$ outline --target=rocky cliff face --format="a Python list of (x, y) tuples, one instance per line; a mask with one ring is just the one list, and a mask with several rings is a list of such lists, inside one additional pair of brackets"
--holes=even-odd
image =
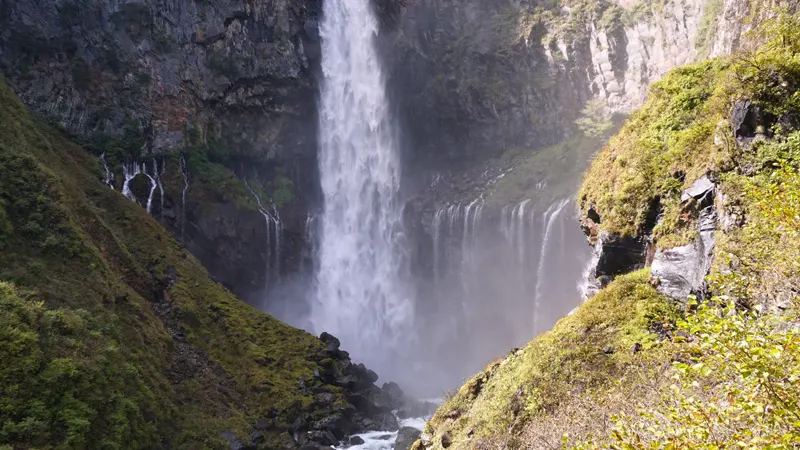
[(733, 0), (700, 0), (656, 2), (603, 1), (593, 2), (575, 0), (549, 5), (534, 1), (521, 2), (476, 0), (458, 1), (422, 0), (409, 4), (399, 26), (392, 31), (387, 50), (398, 107), (410, 137), (415, 161), (423, 160), (425, 165), (450, 166), (456, 161), (481, 160), (517, 146), (547, 147), (574, 133), (574, 123), (588, 99), (603, 99), (611, 111), (628, 113), (642, 104), (649, 85), (672, 69), (697, 60), (729, 53), (738, 47), (750, 9), (749, 3)]
[[(66, 0), (60, 1), (2, 2), (0, 18), (0, 69), (22, 101), (79, 140), (107, 163), (107, 184), (126, 193), (155, 216), (209, 267), (217, 278), (246, 298), (262, 290), (265, 284), (298, 263), (296, 257), (282, 265), (275, 262), (283, 244), (297, 257), (307, 210), (315, 195), (316, 84), (313, 77), (320, 57), (316, 26), (320, 1), (169, 1)], [(266, 221), (262, 209), (274, 217)]]
[(60, 1), (3, 2), (0, 66), (25, 104), (51, 118), (71, 134), (93, 141), (129, 134), (139, 138), (139, 142), (127, 142), (132, 151), (158, 154), (172, 152), (188, 146), (190, 128), (209, 129), (232, 140), (229, 153), (243, 157), (278, 157), (294, 152), (313, 152), (313, 133), (301, 132), (314, 128), (312, 70), (319, 55), (315, 27), (320, 5), (319, 1), (187, 1), (169, 2), (154, 0), (134, 2), (107, 0), (68, 0)]

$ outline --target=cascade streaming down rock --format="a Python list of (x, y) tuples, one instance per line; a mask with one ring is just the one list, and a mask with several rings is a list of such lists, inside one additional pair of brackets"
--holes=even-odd
[(272, 204), (272, 212), (265, 208), (259, 195), (253, 190), (248, 181), (244, 179), (244, 184), (252, 195), (258, 206), (259, 211), (263, 216), (265, 220), (265, 228), (266, 232), (265, 237), (266, 256), (265, 261), (265, 280), (267, 286), (271, 286), (273, 280), (280, 281), (280, 265), (281, 259), (280, 250), (282, 245), (281, 238), (283, 234), (283, 223), (273, 201)]
[[(569, 200), (555, 200), (548, 205), (536, 205), (530, 199), (490, 211), (480, 199), (473, 201), (441, 206), (432, 215), (430, 230), (432, 248), (431, 279), (418, 304), (420, 309), (417, 320), (426, 323), (418, 326), (433, 366), (439, 367), (440, 371), (459, 372), (464, 377), (509, 348), (521, 345), (537, 334), (547, 329), (578, 305), (580, 297), (570, 286), (579, 286), (585, 261), (589, 259), (589, 250), (574, 222), (573, 205)], [(446, 384), (449, 380), (437, 380)]]
[(384, 373), (393, 373), (389, 366), (402, 363), (396, 356), (402, 340), (409, 339), (414, 306), (405, 291), (400, 206), (398, 199), (400, 164), (394, 128), (388, 108), (383, 76), (374, 41), (379, 26), (368, 0), (330, 0), (323, 3), (323, 20), (321, 24), (323, 81), (321, 86), (319, 171), (325, 209), (321, 216), (316, 291), (310, 314), (311, 325), (317, 332), (329, 331), (340, 337), (347, 348), (371, 367)]

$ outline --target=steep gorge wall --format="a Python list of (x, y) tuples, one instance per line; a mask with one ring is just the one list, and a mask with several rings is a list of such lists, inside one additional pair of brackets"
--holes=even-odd
[(516, 146), (540, 148), (555, 144), (576, 131), (573, 122), (590, 99), (605, 99), (611, 111), (628, 113), (642, 104), (648, 86), (671, 69), (704, 58), (729, 53), (737, 47), (751, 9), (748, 2), (732, 0), (673, 0), (662, 2), (566, 1), (562, 2), (469, 0), (465, 1), (419, 0), (408, 5), (398, 27), (392, 30), (386, 45), (396, 102), (407, 133), (410, 160), (440, 169), (464, 161), (484, 161)]
[[(0, 69), (22, 101), (86, 145), (97, 156), (103, 155), (109, 169), (108, 184), (120, 191), (129, 183), (130, 193), (144, 208), (156, 179), (161, 191), (148, 209), (225, 283), (244, 297), (256, 295), (270, 279), (281, 245), (293, 256), (278, 272), (298, 265), (306, 215), (316, 195), (316, 71), (320, 57), (316, 24), (321, 8), (319, 0), (289, 1), (184, 0), (180, 1), (50, 0), (0, 3)], [(259, 201), (275, 216), (272, 200), (282, 212), (281, 228), (264, 220)], [(248, 180), (261, 198), (257, 200), (243, 181)], [(126, 181), (125, 172), (144, 172)]]

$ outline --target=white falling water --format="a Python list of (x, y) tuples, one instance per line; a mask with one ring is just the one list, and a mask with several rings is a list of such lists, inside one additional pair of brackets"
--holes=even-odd
[(548, 249), (552, 246), (551, 235), (553, 226), (556, 222), (559, 216), (569, 202), (567, 199), (557, 203), (553, 203), (545, 214), (545, 225), (541, 248), (541, 252), (537, 271), (534, 308), (534, 330), (539, 332), (539, 315), (536, 313), (541, 309), (543, 297), (542, 286), (545, 280), (545, 268), (547, 267)]
[(135, 196), (131, 190), (129, 185), (130, 181), (134, 179), (138, 175), (142, 173), (142, 168), (134, 162), (132, 163), (127, 163), (123, 165), (123, 172), (124, 180), (122, 188), (122, 193), (127, 197), (134, 202), (138, 202)]
[(148, 178), (151, 184), (147, 202), (146, 205), (146, 210), (148, 214), (151, 212), (154, 195), (156, 188), (157, 190), (158, 185), (157, 181), (158, 177), (158, 168), (155, 158), (153, 161), (154, 166), (153, 175), (151, 175), (147, 172), (146, 165), (142, 164), (143, 169), (142, 173)]
[(105, 151), (100, 156), (102, 161), (105, 173), (104, 178), (104, 184), (108, 185), (113, 191), (114, 187), (114, 173), (110, 171), (105, 156)]
[(181, 200), (181, 242), (185, 242), (185, 233), (186, 211), (186, 197), (189, 186), (189, 172), (187, 163), (183, 154), (181, 154), (179, 163), (180, 167), (180, 171), (182, 175), (184, 182), (184, 187), (182, 191)]
[(164, 201), (165, 193), (162, 181), (162, 177), (166, 171), (166, 160), (162, 160), (161, 169), (159, 173), (157, 162), (154, 157), (153, 162), (155, 170), (156, 179), (160, 193), (160, 198), (161, 216), (163, 220), (164, 208)]
[(311, 322), (316, 332), (328, 331), (340, 337), (346, 347), (374, 368), (387, 369), (386, 361), (397, 361), (391, 354), (411, 333), (407, 331), (413, 316), (413, 304), (405, 292), (402, 249), (400, 243), (400, 207), (398, 200), (400, 165), (393, 124), (389, 114), (382, 70), (376, 52), (374, 39), (378, 31), (378, 24), (369, 0), (326, 0), (323, 4), (323, 19), (321, 24), (323, 81), (320, 104), (320, 140), (319, 163), (322, 190), (324, 195), (324, 210), (321, 220), (319, 259), (315, 300), (311, 309)]
[(280, 279), (281, 240), (280, 238), (283, 232), (283, 225), (279, 214), (274, 202), (271, 201), (272, 213), (265, 207), (260, 197), (251, 187), (248, 181), (244, 179), (244, 183), (247, 188), (256, 201), (259, 211), (265, 219), (266, 238), (265, 241), (266, 248), (265, 269), (265, 282), (269, 288), (273, 279)]

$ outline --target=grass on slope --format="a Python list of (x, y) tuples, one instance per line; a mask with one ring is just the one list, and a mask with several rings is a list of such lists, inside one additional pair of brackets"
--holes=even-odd
[[(713, 60), (673, 71), (651, 87), (648, 101), (598, 155), (586, 175), (579, 196), (584, 215), (591, 207), (600, 217), (602, 230), (632, 237), (644, 233), (648, 214), (654, 204), (659, 204), (663, 212), (663, 218), (652, 234), (659, 247), (666, 248), (686, 243), (692, 236), (693, 205), (680, 202), (680, 193), (703, 175), (747, 171), (747, 155), (736, 143), (729, 123), (735, 104), (747, 100), (760, 108), (765, 116), (791, 119), (800, 106), (800, 35), (797, 16), (784, 13), (762, 25), (759, 33), (751, 38), (753, 42), (763, 43), (726, 60)], [(785, 130), (778, 127), (759, 130), (763, 134), (781, 136)]]
[(591, 299), (572, 315), (561, 320), (552, 331), (542, 334), (524, 348), (513, 351), (507, 358), (496, 361), (470, 380), (439, 409), (427, 425), (435, 448), (440, 448), (442, 435), (448, 434), (457, 444), (455, 448), (502, 448), (506, 445), (516, 448), (522, 447), (526, 438), (523, 432), (528, 426), (567, 404), (576, 396), (591, 398), (593, 394), (610, 388), (634, 366), (658, 367), (661, 357), (659, 332), (670, 329), (679, 311), (648, 284), (649, 271), (645, 270), (618, 278), (606, 289)]
[[(0, 79), (0, 356), (0, 443), (17, 448), (225, 448), (218, 435), (223, 429), (245, 434), (257, 418), (277, 416), (274, 429), (284, 428), (309, 401), (295, 386), (301, 376), (310, 376), (318, 366), (309, 359), (321, 351), (319, 340), (246, 306), (209, 277), (204, 268), (140, 207), (102, 184), (102, 168), (99, 161), (32, 116)], [(289, 436), (273, 431), (266, 436), (273, 446)]]

